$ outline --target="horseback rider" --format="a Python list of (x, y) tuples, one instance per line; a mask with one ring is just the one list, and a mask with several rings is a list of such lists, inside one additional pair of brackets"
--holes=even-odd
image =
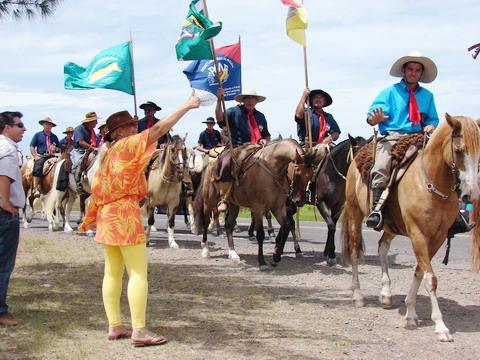
[(34, 159), (34, 165), (32, 174), (33, 176), (33, 196), (39, 197), (41, 193), (40, 184), (40, 178), (43, 174), (43, 167), (46, 160), (55, 156), (54, 154), (60, 149), (60, 143), (57, 136), (51, 131), (56, 125), (50, 117), (46, 117), (38, 122), (41, 126), (42, 124), (43, 130), (34, 134), (30, 144), (30, 151)]
[(221, 135), (219, 131), (214, 129), (215, 123), (216, 123), (214, 117), (209, 117), (201, 123), (207, 124), (207, 128), (201, 132), (198, 141), (198, 145), (196, 148), (197, 150), (208, 154), (211, 149), (215, 147), (220, 145), (222, 140)]
[[(264, 101), (266, 97), (259, 95), (253, 90), (248, 90), (237, 96), (235, 98), (239, 105), (226, 109), (229, 124), (231, 139), (234, 147), (248, 143), (264, 145), (270, 140), (270, 136), (265, 115), (255, 108), (258, 103)], [(232, 155), (231, 148), (227, 147), (218, 158), (217, 175), (219, 182), (221, 199), (218, 206), (218, 211), (226, 211), (230, 190), (232, 185), (231, 162)], [(217, 123), (222, 127), (227, 127), (221, 105), (224, 94), (224, 90), (219, 88), (217, 96), (217, 103), (215, 112)]]
[(73, 147), (73, 135), (74, 131), (73, 127), (67, 127), (65, 131), (62, 133), (66, 135), (63, 139), (60, 140), (60, 146), (63, 147), (67, 148), (69, 147)]
[[(138, 131), (139, 133), (145, 130), (150, 128), (160, 120), (154, 116), (156, 112), (163, 109), (155, 103), (151, 101), (147, 101), (140, 105), (140, 109), (144, 110), (145, 117), (139, 120), (138, 125)], [(171, 140), (171, 136), (169, 132), (168, 132), (159, 138), (157, 148), (161, 145)]]
[(372, 190), (372, 211), (367, 218), (366, 223), (368, 227), (380, 230), (383, 222), (381, 211), (375, 209), (388, 183), (391, 170), (391, 148), (401, 138), (407, 135), (420, 132), (431, 133), (437, 126), (439, 121), (432, 93), (419, 85), (419, 82), (430, 83), (434, 81), (437, 75), (437, 68), (434, 62), (417, 51), (413, 51), (408, 55), (400, 58), (391, 66), (390, 75), (396, 77), (402, 77), (401, 81), (383, 90), (374, 101), (368, 112), (367, 123), (374, 127), (378, 123), (380, 134), (384, 136), (377, 141), (374, 164), (370, 174), (372, 180), (371, 184)]
[(74, 148), (71, 153), (72, 165), (72, 171), (74, 174), (78, 192), (81, 193), (83, 192), (81, 181), (82, 172), (84, 169), (80, 166), (83, 158), (88, 149), (88, 153), (98, 150), (98, 139), (94, 129), (96, 126), (99, 119), (100, 119), (95, 112), (88, 112), (80, 125), (75, 128), (74, 133)]
[[(320, 89), (316, 89), (311, 91), (307, 88), (305, 88), (295, 111), (295, 121), (297, 124), (297, 130), (299, 141), (302, 146), (307, 142), (308, 133), (306, 130), (306, 125), (304, 120), (306, 111), (310, 113), (311, 124), (312, 142), (314, 144), (330, 144), (338, 139), (341, 132), (339, 127), (333, 116), (329, 113), (325, 112), (324, 109), (332, 104), (332, 98), (328, 93)], [(307, 110), (305, 105), (308, 97), (310, 106)]]
[(107, 132), (108, 134), (108, 127), (106, 121), (107, 120), (102, 120), (98, 125), (98, 130), (99, 132), (97, 137), (98, 139), (98, 146), (99, 148), (103, 145), (105, 141), (105, 136)]

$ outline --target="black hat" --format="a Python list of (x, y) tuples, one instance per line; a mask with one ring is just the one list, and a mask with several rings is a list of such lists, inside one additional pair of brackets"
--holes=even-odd
[(326, 107), (332, 104), (333, 101), (331, 96), (326, 92), (320, 89), (310, 90), (309, 97), (310, 105), (312, 104), (312, 100), (313, 96), (318, 95), (320, 95), (324, 97), (326, 102), (324, 106), (322, 107)]
[(205, 122), (204, 120), (202, 123), (207, 123), (205, 124), (210, 123), (211, 123), (215, 124), (216, 122), (214, 118), (212, 117), (208, 117)]
[(145, 109), (145, 107), (151, 107), (155, 109), (156, 111), (160, 111), (162, 108), (157, 105), (153, 102), (151, 101), (147, 101), (139, 106), (141, 110), (142, 109)]

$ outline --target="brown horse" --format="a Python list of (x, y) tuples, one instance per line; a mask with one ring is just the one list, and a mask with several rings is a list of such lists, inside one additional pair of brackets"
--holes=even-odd
[[(238, 177), (238, 182), (234, 182), (231, 193), (231, 198), (225, 220), (225, 225), (228, 241), (230, 259), (238, 261), (239, 257), (235, 250), (232, 235), (238, 214), (240, 206), (250, 208), (255, 223), (258, 246), (258, 259), (260, 270), (268, 270), (263, 253), (263, 243), (265, 236), (263, 225), (263, 217), (268, 211), (272, 211), (280, 225), (280, 229), (277, 235), (272, 265), (276, 266), (280, 261), (286, 239), (290, 229), (290, 225), (287, 219), (286, 203), (288, 198), (295, 204), (302, 204), (305, 200), (305, 191), (307, 182), (312, 177), (311, 158), (304, 151), (295, 140), (288, 139), (272, 143), (257, 151), (245, 160), (241, 167)], [(207, 168), (202, 178), (202, 182), (196, 196), (194, 206), (197, 226), (203, 225), (202, 256), (208, 257), (207, 230), (211, 212), (217, 205), (218, 199), (217, 183), (212, 179), (216, 167), (211, 163)], [(290, 186), (287, 179), (287, 169), (290, 163), (294, 163), (294, 172)], [(234, 151), (242, 151), (242, 148), (238, 148)]]
[[(435, 334), (440, 341), (452, 341), (452, 336), (443, 321), (436, 294), (438, 281), (431, 264), (431, 260), (446, 239), (447, 233), (458, 213), (458, 199), (478, 195), (477, 177), (480, 154), (480, 129), (473, 119), (461, 116), (452, 117), (446, 113), (446, 120), (434, 132), (424, 150), (420, 152), (403, 176), (391, 191), (384, 210), (385, 220), (384, 231), (379, 241), (379, 254), (382, 273), (382, 286), (380, 294), (380, 302), (385, 305), (391, 305), (392, 299), (388, 270), (387, 255), (391, 241), (397, 234), (410, 237), (417, 262), (412, 284), (405, 301), (406, 306), (405, 323), (409, 326), (417, 324), (417, 316), (415, 308), (417, 292), (423, 278), (425, 287), (430, 296), (432, 309), (431, 318), (435, 323)], [(364, 302), (360, 289), (358, 274), (358, 265), (363, 249), (361, 229), (362, 221), (369, 211), (367, 187), (353, 161), (348, 171), (346, 183), (346, 201), (343, 213), (343, 230), (344, 235), (343, 254), (344, 261), (352, 264), (352, 280), (353, 300), (356, 306), (363, 306)], [(478, 265), (479, 255), (477, 251), (475, 260)], [(478, 234), (474, 241), (478, 244)]]

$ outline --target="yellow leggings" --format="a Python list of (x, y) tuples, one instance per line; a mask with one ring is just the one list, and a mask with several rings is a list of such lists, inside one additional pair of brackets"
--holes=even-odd
[(147, 270), (147, 262), (146, 243), (142, 244), (125, 246), (114, 246), (104, 245), (105, 261), (105, 268), (102, 291), (104, 305), (109, 324), (111, 327), (122, 325), (120, 305), (120, 300), (122, 289), (122, 280), (125, 266), (129, 277), (127, 293), (133, 328), (140, 328), (145, 327), (146, 309), (148, 289)]

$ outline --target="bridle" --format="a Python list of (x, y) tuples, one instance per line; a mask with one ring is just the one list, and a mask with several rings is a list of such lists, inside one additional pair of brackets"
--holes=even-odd
[[(425, 134), (423, 144), (422, 150), (421, 165), (421, 169), (425, 180), (425, 184), (427, 189), (430, 193), (435, 194), (443, 200), (448, 200), (449, 196), (442, 193), (430, 180), (426, 172), (424, 158), (424, 152), (427, 141), (430, 137), (430, 134)], [(454, 179), (452, 188), (449, 191), (458, 193), (460, 182), (458, 175), (458, 169), (456, 163), (455, 151), (454, 146), (454, 139), (464, 137), (460, 134), (456, 134), (453, 131), (450, 139), (451, 147), (451, 156), (452, 160), (450, 166), (450, 171)]]

